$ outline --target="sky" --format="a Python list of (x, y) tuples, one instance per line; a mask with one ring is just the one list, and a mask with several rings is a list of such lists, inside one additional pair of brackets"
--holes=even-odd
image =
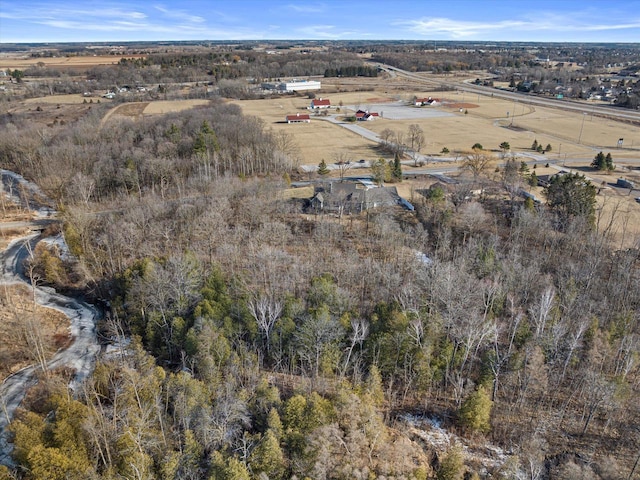
[(640, 0), (535, 0), (531, 1), (475, 0), (327, 0), (323, 1), (305, 0), (230, 0), (98, 1), (58, 0), (0, 0), (0, 43), (45, 42), (99, 42), (209, 40), (455, 40), (558, 42), (640, 42)]

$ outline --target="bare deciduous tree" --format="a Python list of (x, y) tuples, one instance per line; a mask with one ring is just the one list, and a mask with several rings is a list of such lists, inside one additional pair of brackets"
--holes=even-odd
[(249, 310), (252, 316), (257, 323), (258, 327), (264, 338), (267, 354), (270, 349), (270, 338), (271, 332), (275, 323), (282, 314), (283, 307), (283, 303), (272, 295), (262, 294), (248, 301)]

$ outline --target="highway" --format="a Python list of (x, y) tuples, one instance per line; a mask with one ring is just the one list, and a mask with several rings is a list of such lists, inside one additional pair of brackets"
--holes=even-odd
[(432, 88), (453, 87), (461, 91), (479, 95), (488, 96), (531, 105), (552, 108), (605, 117), (621, 121), (632, 122), (640, 124), (640, 111), (603, 106), (584, 104), (580, 102), (541, 97), (472, 84), (465, 82), (444, 81), (440, 80), (425, 78), (422, 74), (410, 72), (389, 65), (377, 64), (380, 68), (395, 77), (403, 77)]

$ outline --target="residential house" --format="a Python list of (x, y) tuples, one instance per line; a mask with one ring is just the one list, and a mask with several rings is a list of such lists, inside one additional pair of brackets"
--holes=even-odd
[(302, 114), (298, 113), (294, 115), (287, 115), (286, 117), (286, 121), (288, 124), (295, 123), (310, 123), (310, 116), (307, 114)]
[(326, 99), (320, 98), (318, 99), (314, 99), (312, 100), (309, 108), (312, 110), (323, 109), (328, 109), (331, 107), (331, 103), (329, 99)]
[(416, 98), (415, 102), (415, 106), (422, 106), (429, 105), (433, 106), (441, 103), (440, 99), (429, 96), (430, 97), (422, 98)]
[(379, 117), (379, 114), (375, 112), (370, 112), (367, 110), (358, 110), (355, 115), (356, 120), (359, 121), (369, 121), (373, 120), (378, 117)]
[(357, 214), (368, 210), (401, 205), (408, 208), (402, 201), (395, 187), (372, 187), (370, 182), (332, 181), (318, 183), (315, 188), (315, 195), (309, 202), (309, 209), (316, 213), (332, 213), (340, 215), (347, 214)]

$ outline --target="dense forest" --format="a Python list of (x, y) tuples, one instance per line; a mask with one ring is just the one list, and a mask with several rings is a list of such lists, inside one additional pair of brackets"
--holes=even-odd
[[(639, 250), (616, 250), (610, 241), (615, 225), (602, 222), (595, 207), (596, 189), (581, 176), (568, 176), (549, 185), (547, 206), (524, 202), (513, 194), (525, 179), (510, 165), (495, 175), (478, 168), (470, 185), (451, 188), (437, 186), (415, 192), (415, 213), (392, 207), (343, 218), (305, 213), (303, 203), (278, 195), (295, 175), (297, 153), (289, 136), (276, 134), (235, 106), (214, 100), (205, 108), (135, 121), (111, 120), (105, 129), (100, 104), (76, 122), (41, 130), (19, 114), (0, 118), (0, 166), (18, 172), (40, 185), (55, 202), (64, 222), (62, 228), (75, 260), (59, 259), (42, 248), (32, 261), (42, 281), (62, 289), (79, 289), (106, 309), (100, 328), (101, 339), (120, 347), (99, 359), (92, 377), (74, 395), (66, 388), (65, 372), (43, 377), (12, 424), (15, 470), (0, 468), (0, 478), (55, 479), (417, 479), (438, 478), (603, 479), (636, 478), (640, 447), (640, 396)], [(437, 447), (415, 433), (407, 414), (433, 419), (471, 444), (501, 446), (510, 458), (492, 467), (469, 458), (459, 443)], [(482, 185), (483, 196), (469, 195), (474, 183)]]

